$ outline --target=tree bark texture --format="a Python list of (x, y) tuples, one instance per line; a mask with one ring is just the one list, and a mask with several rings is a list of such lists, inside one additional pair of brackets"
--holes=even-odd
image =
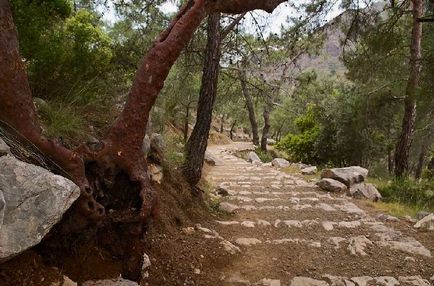
[(246, 102), (246, 106), (248, 111), (249, 119), (251, 125), (252, 135), (252, 140), (254, 145), (259, 145), (259, 140), (258, 123), (257, 123), (255, 111), (253, 101), (248, 89), (247, 84), (247, 78), (245, 69), (241, 69), (240, 74), (242, 92), (244, 96)]
[(125, 105), (121, 113), (98, 144), (84, 144), (74, 151), (69, 150), (56, 141), (47, 139), (43, 136), (38, 122), (26, 73), (18, 48), (17, 34), (8, 0), (0, 0), (0, 121), (42, 152), (60, 168), (80, 187), (82, 194), (78, 203), (80, 211), (88, 217), (98, 219), (104, 215), (104, 208), (95, 198), (106, 201), (111, 196), (100, 196), (107, 184), (116, 184), (117, 175), (122, 173), (127, 175), (131, 185), (138, 187), (142, 205), (140, 213), (143, 219), (156, 214), (157, 199), (152, 189), (147, 172), (147, 164), (142, 152), (142, 144), (149, 118), (150, 111), (158, 95), (171, 68), (201, 22), (207, 14), (220, 12), (229, 13), (240, 13), (256, 9), (271, 11), (285, 0), (254, 1), (250, 0), (223, 0), (219, 1), (203, 0), (188, 0), (171, 22), (168, 28), (160, 34), (142, 61), (135, 77)]
[(267, 151), (267, 143), (269, 135), (270, 127), (269, 116), (270, 118), (270, 107), (267, 103), (264, 107), (263, 116), (264, 121), (264, 125), (262, 133), (261, 144), (261, 150), (266, 151)]
[(422, 24), (417, 20), (423, 16), (423, 0), (412, 0), (413, 6), (413, 22), (411, 42), (410, 61), (410, 73), (406, 89), (406, 97), (404, 101), (405, 108), (404, 109), (404, 116), (402, 122), (402, 130), (395, 149), (395, 177), (401, 177), (408, 171), (409, 161), (409, 155), (415, 126), (416, 116), (416, 99), (417, 91), (419, 87), (419, 83), (421, 71), (421, 50), (422, 28)]
[(220, 58), (221, 54), (220, 45), (221, 41), (219, 27), (220, 29), (220, 13), (213, 13), (208, 16), (207, 31), (207, 41), (202, 80), (197, 110), (197, 117), (195, 125), (186, 147), (186, 161), (184, 165), (184, 174), (190, 185), (195, 186), (199, 181), (201, 177), (205, 152), (206, 151), (208, 138), (212, 120), (212, 113), (217, 93), (217, 88), (220, 65)]

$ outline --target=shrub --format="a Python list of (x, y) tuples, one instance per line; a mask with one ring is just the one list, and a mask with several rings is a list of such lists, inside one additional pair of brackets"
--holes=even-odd
[(273, 160), (273, 157), (270, 152), (264, 151), (260, 148), (256, 148), (255, 152), (261, 160), (261, 161), (265, 163), (270, 162)]
[(406, 178), (398, 179), (393, 181), (389, 184), (385, 186), (378, 188), (383, 197), (386, 202), (398, 202), (419, 207), (420, 209), (434, 210), (434, 180), (427, 180), (415, 181), (411, 179)]

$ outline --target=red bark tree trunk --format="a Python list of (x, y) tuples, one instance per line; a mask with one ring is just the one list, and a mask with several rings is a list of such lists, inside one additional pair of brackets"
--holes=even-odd
[[(0, 0), (0, 120), (35, 146), (68, 174), (71, 179), (80, 186), (82, 193), (80, 207), (87, 216), (98, 218), (104, 214), (104, 208), (95, 201), (94, 189), (101, 185), (104, 180), (116, 179), (116, 175), (122, 172), (128, 175), (131, 184), (139, 186), (142, 202), (141, 215), (145, 218), (156, 212), (156, 197), (151, 188), (146, 168), (146, 161), (142, 153), (142, 142), (146, 132), (150, 111), (173, 64), (205, 16), (210, 13), (241, 13), (256, 9), (261, 9), (270, 12), (285, 0), (269, 0), (265, 1), (247, 0), (222, 0), (217, 2), (208, 0), (189, 0), (175, 17), (169, 26), (157, 39), (143, 60), (137, 72), (124, 109), (99, 144), (83, 145), (74, 152), (64, 147), (58, 142), (48, 140), (42, 136), (23, 63), (19, 54), (17, 36), (8, 0)], [(93, 178), (90, 186), (86, 173)]]

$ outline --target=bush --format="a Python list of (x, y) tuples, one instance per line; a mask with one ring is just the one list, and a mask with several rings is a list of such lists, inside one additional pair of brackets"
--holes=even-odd
[(262, 162), (267, 163), (272, 161), (273, 160), (273, 156), (269, 153), (270, 152), (264, 151), (260, 148), (256, 148), (255, 153), (258, 155)]
[(277, 144), (277, 148), (286, 152), (289, 156), (291, 161), (299, 162), (298, 161), (309, 163), (318, 163), (317, 148), (317, 144), (319, 137), (321, 133), (321, 128), (319, 124), (315, 121), (315, 115), (312, 106), (309, 106), (307, 110), (306, 114), (299, 117), (294, 121), (301, 134), (288, 134)]
[(403, 179), (397, 179), (393, 181), (389, 184), (383, 187), (380, 187), (379, 190), (383, 197), (386, 202), (396, 202), (403, 203), (409, 205), (416, 206), (421, 209), (434, 210), (434, 180), (428, 180), (416, 181), (407, 178)]

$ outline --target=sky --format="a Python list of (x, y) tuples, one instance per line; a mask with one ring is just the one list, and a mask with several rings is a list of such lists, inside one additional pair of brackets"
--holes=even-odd
[[(259, 26), (264, 26), (262, 33), (265, 37), (271, 33), (276, 34), (280, 34), (282, 25), (287, 26), (287, 17), (295, 15), (294, 10), (286, 3), (282, 3), (272, 14), (262, 11), (254, 11), (247, 14), (245, 19), (241, 23), (246, 31), (253, 34), (257, 34), (258, 25), (256, 25), (254, 20), (255, 18)], [(164, 13), (169, 14), (173, 14), (178, 11), (177, 0), (168, 0), (158, 7)], [(116, 21), (116, 17), (113, 9), (102, 8), (104, 9), (104, 19), (109, 22), (112, 23)], [(342, 12), (336, 4), (326, 17), (326, 21), (332, 19)]]

